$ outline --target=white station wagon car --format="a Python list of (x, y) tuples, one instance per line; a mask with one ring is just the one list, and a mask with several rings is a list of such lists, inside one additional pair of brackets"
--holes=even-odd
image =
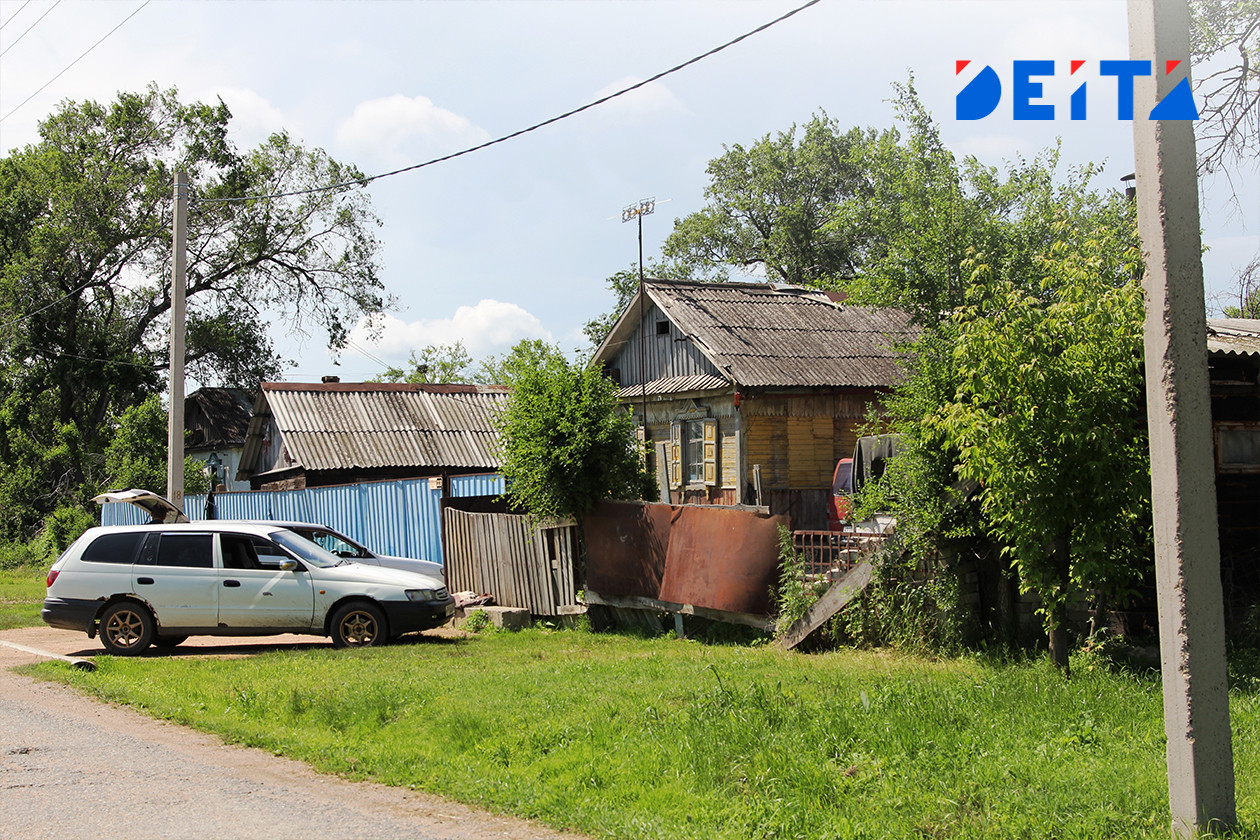
[(49, 573), (42, 617), (49, 626), (84, 631), (90, 638), (99, 633), (105, 649), (117, 655), (137, 655), (152, 645), (173, 647), (192, 635), (261, 635), (291, 633), (330, 636), (335, 647), (376, 645), (398, 635), (440, 626), (454, 613), (454, 603), (440, 578), (359, 563), (333, 555), (316, 544), (279, 525), (225, 521), (107, 527), (90, 528), (56, 561)]

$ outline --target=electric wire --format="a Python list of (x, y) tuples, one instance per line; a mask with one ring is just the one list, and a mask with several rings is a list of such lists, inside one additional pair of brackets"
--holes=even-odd
[(6, 114), (0, 118), (0, 123), (7, 119), (63, 75), (111, 35), (129, 21), (153, 0), (144, 0), (146, 1), (112, 29), (103, 36), (51, 79)]
[(85, 289), (94, 282), (94, 279), (90, 279), (81, 286), (58, 299), (38, 309), (20, 316), (11, 321), (0, 326), (0, 330), (9, 328), (46, 310), (51, 308), (77, 294)]
[(593, 101), (533, 125), (468, 148), (409, 166), (380, 174), (324, 186), (278, 193), (235, 197), (209, 198), (193, 198), (201, 202), (240, 202), (297, 196), (365, 186), (375, 181), (441, 163), (488, 148), (561, 121), (593, 108), (652, 83), (697, 63), (745, 40), (821, 2), (821, 0), (810, 0), (802, 5), (770, 21), (669, 69)]
[(37, 20), (12, 42), (0, 52), (1, 57), (20, 42), (30, 31), (59, 5), (62, 0), (56, 0), (56, 2), (43, 13)]
[(26, 0), (9, 19), (1, 23), (0, 24), (0, 31), (11, 22), (29, 5), (32, 0)]

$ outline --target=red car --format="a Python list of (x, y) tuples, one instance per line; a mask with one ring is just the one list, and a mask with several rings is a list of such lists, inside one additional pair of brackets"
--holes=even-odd
[(852, 510), (852, 477), (854, 458), (844, 458), (837, 463), (833, 476), (832, 491), (828, 501), (828, 530), (833, 531), (845, 530), (848, 525)]

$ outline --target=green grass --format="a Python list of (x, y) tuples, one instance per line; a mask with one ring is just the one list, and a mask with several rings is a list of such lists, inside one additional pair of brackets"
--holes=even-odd
[[(605, 837), (644, 838), (1168, 838), (1169, 830), (1159, 685), (1149, 676), (1116, 674), (1081, 657), (1069, 682), (1043, 662), (997, 664), (976, 660), (931, 661), (885, 653), (844, 651), (819, 655), (784, 654), (767, 647), (709, 646), (672, 640), (534, 630), (457, 640), (430, 640), (359, 652), (318, 649), (224, 661), (155, 657), (132, 660), (98, 657), (99, 670), (87, 675), (47, 662), (32, 669), (106, 699), (138, 705), (152, 714), (308, 762), (325, 771), (417, 788)], [(1260, 829), (1260, 663), (1252, 659), (1231, 693), (1239, 812), (1246, 832)]]
[(0, 570), (0, 630), (43, 625), (40, 613), (46, 589), (45, 584), (47, 568), (17, 567)]

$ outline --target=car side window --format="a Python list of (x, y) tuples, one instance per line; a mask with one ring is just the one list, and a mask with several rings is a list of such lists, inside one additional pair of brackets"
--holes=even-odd
[(131, 564), (135, 558), (139, 546), (146, 534), (139, 532), (103, 534), (91, 542), (85, 549), (81, 559), (85, 562)]
[(169, 534), (162, 534), (157, 549), (154, 565), (174, 567), (213, 568), (213, 558), (212, 535), (208, 533), (200, 534)]
[(294, 559), (287, 552), (269, 540), (259, 537), (251, 537), (252, 544), (260, 567), (264, 569), (279, 569), (282, 561)]
[(251, 537), (246, 535), (228, 534), (221, 534), (219, 538), (223, 564), (224, 569), (235, 569), (240, 570), (261, 568)]

